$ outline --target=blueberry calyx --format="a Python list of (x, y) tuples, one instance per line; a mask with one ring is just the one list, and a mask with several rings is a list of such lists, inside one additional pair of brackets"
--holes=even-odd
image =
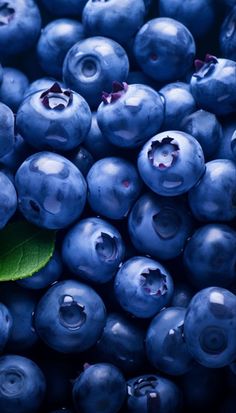
[(201, 79), (209, 75), (214, 71), (215, 67), (215, 66), (218, 62), (218, 59), (214, 56), (210, 54), (206, 54), (205, 59), (204, 61), (200, 60), (201, 59), (196, 59), (194, 62), (196, 72), (192, 75), (198, 79)]
[(148, 152), (148, 158), (151, 162), (153, 166), (161, 170), (164, 170), (171, 167), (178, 156), (179, 152), (179, 144), (175, 143), (173, 138), (172, 138), (168, 136), (159, 141), (153, 141), (151, 145), (151, 149)]
[(153, 376), (150, 376), (146, 377), (141, 377), (135, 381), (132, 385), (131, 387), (129, 384), (128, 389), (129, 396), (130, 395), (137, 397), (141, 397), (149, 394), (150, 393), (154, 393), (157, 383), (157, 378)]
[(85, 311), (85, 307), (77, 302), (73, 297), (69, 295), (65, 295), (59, 299), (59, 305), (60, 303), (59, 312), (59, 317), (61, 324), (65, 327), (70, 330), (76, 330), (80, 328), (85, 322), (87, 317)]
[(3, 26), (9, 24), (10, 22), (14, 17), (15, 12), (14, 8), (11, 7), (8, 2), (6, 2), (0, 5), (0, 26)]
[(216, 355), (221, 353), (227, 348), (228, 342), (224, 329), (222, 329), (217, 326), (209, 326), (204, 329), (201, 334), (199, 340), (203, 351), (209, 354)]
[(97, 242), (95, 247), (98, 254), (100, 258), (101, 259), (109, 262), (115, 260), (117, 257), (117, 239), (115, 236), (113, 237), (105, 233), (101, 232), (101, 235), (98, 237)]
[(102, 95), (102, 99), (103, 103), (108, 104), (112, 103), (118, 100), (128, 89), (128, 85), (126, 82), (122, 82), (122, 83), (117, 81), (113, 81), (112, 86), (112, 91), (111, 93), (103, 92)]
[(160, 269), (159, 268), (153, 269), (147, 268), (147, 272), (143, 272), (140, 274), (141, 278), (141, 285), (145, 293), (152, 296), (158, 296), (156, 297), (162, 296), (166, 294), (168, 289), (167, 286), (167, 278), (165, 274), (161, 273)]
[(46, 108), (56, 110), (63, 110), (71, 104), (73, 99), (73, 94), (71, 90), (65, 90), (63, 91), (60, 86), (56, 81), (50, 88), (42, 93), (40, 97), (42, 103)]
[(25, 383), (25, 379), (23, 371), (20, 370), (13, 367), (6, 370), (7, 371), (2, 371), (0, 375), (0, 383), (1, 393), (7, 396), (8, 397), (15, 397), (20, 394), (23, 388)]

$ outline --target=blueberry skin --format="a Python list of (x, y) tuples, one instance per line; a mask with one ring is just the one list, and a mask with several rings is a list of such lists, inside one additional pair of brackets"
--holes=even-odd
[(38, 336), (34, 327), (34, 314), (37, 302), (37, 298), (33, 293), (26, 290), (15, 283), (11, 282), (12, 283), (4, 283), (1, 287), (0, 300), (8, 309), (12, 318), (12, 323), (6, 348), (7, 352), (24, 352), (31, 349), (38, 342)]
[(98, 125), (97, 120), (97, 112), (93, 112), (92, 115), (92, 120), (91, 127), (89, 131), (84, 140), (83, 144), (85, 147), (92, 155), (96, 160), (104, 158), (110, 156), (115, 156), (115, 155), (117, 151), (117, 147), (116, 147), (109, 142), (102, 133)]
[(199, 107), (220, 116), (223, 116), (235, 112), (236, 102), (236, 62), (228, 59), (218, 58), (213, 57), (210, 61), (204, 62), (200, 69), (195, 72), (192, 76), (190, 84), (191, 86), (191, 91)]
[[(215, 13), (215, 9), (214, 0), (188, 0), (183, 2), (182, 0), (160, 0), (159, 5), (159, 13), (160, 17), (169, 17), (177, 20), (184, 24), (190, 31), (193, 35), (195, 39), (202, 38), (209, 33), (212, 29), (216, 18)], [(199, 20), (201, 21), (201, 25), (199, 25)]]
[(146, 341), (146, 348), (147, 356), (151, 364), (158, 370), (166, 374), (173, 375), (181, 375), (189, 371), (193, 363), (192, 357), (188, 351), (184, 339), (183, 334), (184, 320), (186, 312), (186, 309), (178, 307), (171, 307), (164, 309), (152, 319), (151, 323), (148, 328), (145, 343)]
[(48, 289), (39, 302), (36, 309), (35, 316), (35, 326), (38, 333), (42, 340), (51, 348), (59, 352), (64, 353), (82, 352), (93, 346), (100, 336), (104, 327), (106, 318), (106, 311), (102, 300), (98, 294), (90, 287), (84, 284), (74, 280), (65, 280), (57, 283)]
[(190, 86), (186, 83), (182, 82), (173, 82), (175, 83), (170, 83), (160, 89), (159, 93), (160, 93), (164, 100), (164, 120), (162, 126), (162, 130), (179, 130), (181, 121), (184, 117), (193, 113), (196, 109), (196, 103), (192, 95), (190, 90)]
[(140, 257), (134, 257), (125, 262), (117, 272), (114, 283), (114, 289), (116, 298), (123, 309), (139, 318), (147, 318), (152, 317), (160, 311), (163, 307), (167, 306), (171, 299), (173, 294), (173, 281), (171, 276), (167, 270), (158, 262), (150, 258), (138, 256)]
[(0, 392), (0, 407), (1, 413), (30, 413), (38, 411), (44, 399), (46, 388), (46, 383), (44, 375), (38, 365), (28, 358), (17, 355), (5, 355), (0, 357), (0, 379), (1, 383)]
[(131, 241), (137, 250), (143, 253), (148, 254), (159, 259), (164, 260), (170, 259), (178, 256), (183, 250), (187, 238), (191, 235), (193, 227), (193, 219), (187, 206), (183, 200), (179, 199), (163, 197), (150, 193), (146, 193), (136, 201), (130, 212), (128, 220), (128, 228)]
[(70, 150), (78, 146), (83, 141), (91, 126), (91, 113), (88, 104), (80, 95), (73, 91), (62, 89), (55, 83), (51, 88), (46, 90), (37, 92), (24, 99), (16, 115), (16, 126), (18, 131), (29, 144), (39, 150), (48, 150), (52, 149), (64, 151)]
[(1, 172), (0, 173), (0, 229), (3, 229), (14, 214), (17, 208), (17, 194), (14, 185), (10, 179), (5, 173)]
[(25, 91), (29, 85), (29, 81), (27, 77), (24, 73), (17, 69), (9, 67), (5, 67), (3, 70), (3, 78), (2, 82), (0, 86), (0, 101), (10, 107), (13, 112), (16, 113), (20, 105), (23, 100)]
[(176, 282), (175, 285), (174, 291), (171, 302), (171, 306), (176, 307), (180, 307), (187, 308), (193, 296), (194, 295), (193, 290), (189, 285), (189, 284), (181, 282)]
[(88, 193), (88, 201), (93, 211), (106, 217), (112, 219), (123, 219), (128, 213), (132, 205), (139, 195), (141, 190), (142, 184), (135, 166), (130, 162), (124, 159), (116, 157), (109, 157), (97, 161), (92, 167), (87, 175)]
[(151, 138), (144, 146), (139, 154), (137, 163), (139, 172), (146, 185), (154, 192), (160, 195), (167, 196), (174, 196), (183, 194), (196, 184), (204, 172), (205, 168), (204, 157), (202, 149), (200, 145), (195, 138), (190, 135), (180, 131), (167, 131), (158, 134)]
[(0, 158), (6, 155), (13, 148), (14, 142), (14, 115), (12, 111), (8, 106), (1, 102), (0, 103), (0, 144), (1, 142), (0, 149)]
[(226, 16), (221, 27), (219, 38), (220, 48), (222, 55), (222, 57), (234, 60), (236, 59), (236, 54), (235, 50), (236, 44), (236, 34), (235, 30), (236, 20), (236, 9), (234, 6)]
[(181, 123), (180, 129), (185, 132), (193, 136), (200, 144), (203, 150), (204, 155), (205, 159), (209, 160), (214, 159), (216, 153), (218, 149), (220, 143), (222, 139), (222, 128), (220, 123), (214, 114), (211, 113), (204, 110), (200, 109), (184, 117)]
[(53, 255), (45, 266), (39, 271), (33, 275), (24, 279), (17, 281), (18, 284), (25, 288), (36, 290), (41, 289), (48, 287), (53, 283), (59, 279), (62, 274), (63, 267), (62, 266), (62, 262), (59, 254), (56, 250)]
[(216, 159), (207, 163), (206, 164), (205, 173), (199, 181), (189, 192), (189, 205), (195, 217), (200, 221), (221, 221), (223, 222), (230, 221), (236, 217), (236, 166), (234, 162), (224, 159)]
[(102, 283), (107, 282), (113, 278), (120, 264), (124, 257), (125, 251), (125, 245), (118, 230), (109, 223), (99, 218), (90, 217), (81, 221), (71, 228), (64, 238), (62, 246), (62, 257), (65, 263), (68, 267), (75, 275), (79, 276), (88, 281), (92, 281), (96, 283)]
[(118, 43), (111, 39), (100, 36), (95, 36), (76, 43), (68, 52), (65, 58), (63, 66), (63, 80), (68, 87), (82, 95), (91, 107), (97, 107), (100, 103), (102, 99), (102, 92), (105, 90), (110, 90), (112, 87), (112, 82), (115, 80), (122, 82), (126, 80), (129, 70), (129, 61), (126, 52)]
[(14, 143), (13, 147), (5, 156), (1, 157), (0, 162), (0, 167), (3, 168), (7, 168), (11, 173), (15, 174), (17, 170), (27, 157), (29, 157), (32, 153), (32, 147), (30, 147), (22, 137), (21, 135), (17, 134), (16, 134), (14, 139)]
[(82, 12), (87, 0), (40, 0), (47, 10), (52, 14), (56, 16), (81, 16)]
[(95, 350), (97, 359), (103, 361), (114, 364), (119, 368), (126, 373), (133, 373), (137, 371), (145, 365), (146, 360), (144, 340), (145, 338), (145, 332), (139, 325), (134, 323), (134, 321), (129, 319), (120, 313), (110, 313), (107, 318), (105, 326), (101, 337), (96, 344)]
[(85, 180), (76, 166), (63, 156), (49, 152), (40, 152), (34, 154), (25, 160), (17, 171), (15, 178), (17, 193), (18, 191), (18, 201), (20, 210), (27, 220), (40, 227), (51, 229), (59, 229), (64, 228), (73, 223), (81, 214), (85, 206), (87, 185)]
[(47, 90), (47, 89), (51, 88), (54, 83), (57, 82), (60, 86), (60, 87), (64, 89), (65, 88), (65, 84), (62, 82), (55, 79), (51, 77), (41, 77), (43, 78), (39, 78), (30, 83), (28, 87), (25, 91), (24, 95), (24, 99), (29, 96), (39, 91)]
[(127, 382), (128, 392), (127, 406), (128, 408), (127, 413), (173, 413), (177, 413), (180, 411), (182, 403), (182, 399), (180, 390), (174, 382), (159, 375), (153, 374), (139, 376), (131, 379)]
[(11, 314), (8, 309), (4, 304), (0, 303), (0, 352), (4, 352), (3, 351), (8, 341), (12, 326), (12, 318)]
[(2, 4), (0, 15), (0, 54), (2, 59), (27, 51), (35, 44), (40, 33), (41, 27), (41, 16), (38, 7), (34, 1), (30, 0), (9, 0)]
[(83, 175), (85, 177), (86, 177), (90, 169), (94, 163), (95, 162), (93, 157), (89, 151), (82, 146), (79, 147), (79, 148), (75, 150), (71, 156), (67, 156), (71, 161), (80, 171)]
[(228, 287), (234, 281), (236, 281), (236, 271), (235, 267), (236, 261), (236, 232), (230, 226), (219, 224), (214, 223), (205, 225), (196, 230), (192, 237), (188, 241), (184, 251), (183, 261), (184, 260), (185, 267), (186, 265), (189, 282), (199, 289), (215, 285), (213, 286)]
[(169, 82), (180, 79), (186, 75), (192, 64), (195, 53), (195, 43), (192, 35), (184, 25), (176, 20), (169, 18), (156, 18), (150, 20), (144, 24), (135, 37), (134, 46), (134, 55), (139, 65), (145, 74), (158, 81)]
[(124, 0), (121, 2), (118, 0), (107, 1), (95, 0), (88, 0), (83, 10), (82, 17), (82, 21), (87, 37), (92, 36), (102, 36), (111, 38), (122, 44), (126, 43), (135, 35), (139, 28), (143, 25), (146, 12), (145, 6), (143, 0)]
[(228, 159), (234, 161), (235, 161), (234, 152), (232, 146), (232, 142), (234, 135), (236, 131), (236, 124), (235, 120), (231, 119), (230, 120), (226, 119), (222, 121), (222, 137), (219, 142), (214, 158), (217, 159)]
[(119, 369), (111, 364), (107, 363), (96, 363), (98, 364), (91, 365), (85, 368), (84, 372), (80, 374), (74, 383), (72, 392), (74, 404), (76, 412), (83, 413), (90, 413), (94, 410), (97, 413), (118, 413), (124, 402), (126, 395), (126, 384), (125, 379)]
[(37, 44), (37, 54), (39, 63), (46, 74), (53, 77), (61, 79), (62, 77), (62, 68), (64, 59), (69, 49), (77, 42), (84, 38), (84, 31), (83, 27), (81, 23), (75, 20), (63, 18), (64, 19), (60, 19), (54, 20), (48, 24), (42, 29), (40, 37)]
[(120, 97), (116, 100), (112, 102), (103, 102), (98, 106), (97, 117), (98, 125), (104, 137), (114, 145), (120, 147), (126, 148), (127, 147), (133, 148), (142, 145), (151, 137), (159, 131), (163, 121), (164, 113), (164, 105), (158, 92), (148, 86), (140, 84), (134, 84), (132, 85), (127, 85), (127, 90), (124, 90)]
[(236, 353), (236, 340), (235, 336), (236, 326), (236, 298), (234, 294), (224, 288), (216, 287), (210, 287), (201, 290), (193, 297), (187, 310), (184, 322), (184, 335), (188, 350), (196, 361), (204, 366), (212, 368), (224, 367), (229, 364), (235, 359)]

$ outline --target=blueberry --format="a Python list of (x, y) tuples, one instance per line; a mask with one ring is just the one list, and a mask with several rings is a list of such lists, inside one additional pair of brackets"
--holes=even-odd
[(97, 0), (88, 0), (83, 10), (82, 19), (83, 25), (87, 36), (103, 36), (111, 38), (121, 44), (125, 43), (134, 36), (143, 23), (146, 11), (143, 0), (122, 0), (122, 2), (118, 0), (109, 1)]
[(122, 374), (117, 367), (107, 363), (97, 363), (97, 364), (86, 366), (85, 370), (79, 376), (75, 381), (73, 387), (73, 400), (76, 411), (82, 413), (90, 413), (94, 410), (97, 413), (117, 413), (123, 405), (126, 395), (126, 383)]
[(155, 193), (165, 196), (173, 196), (180, 195), (186, 192), (195, 185), (205, 171), (204, 157), (202, 149), (200, 145), (194, 137), (183, 132), (177, 131), (167, 131), (158, 134), (153, 137), (145, 144), (140, 153), (138, 159), (138, 167), (141, 177), (147, 186), (152, 189)]
[(1, 413), (25, 413), (37, 412), (42, 403), (44, 398), (46, 387), (45, 377), (39, 367), (31, 360), (25, 357), (14, 355), (6, 355), (1, 357), (0, 358), (0, 409)]
[(61, 82), (51, 77), (43, 77), (35, 80), (31, 83), (29, 85), (27, 89), (25, 90), (24, 97), (25, 98), (39, 91), (43, 91), (51, 88), (54, 83), (57, 82), (60, 86), (61, 88), (65, 88), (65, 85)]
[[(215, 15), (216, 9), (214, 6), (214, 0), (185, 0), (184, 2), (181, 0), (160, 0), (159, 5), (159, 13), (161, 17), (169, 17), (177, 20), (184, 24), (190, 31), (193, 35), (195, 39), (200, 38), (204, 38), (213, 28), (215, 21), (216, 17)], [(199, 26), (199, 21), (202, 23)]]
[(16, 113), (23, 99), (25, 91), (28, 87), (29, 81), (27, 77), (24, 73), (17, 69), (9, 67), (3, 69), (3, 78), (2, 82), (0, 86), (0, 101), (10, 107), (14, 113)]
[(221, 28), (220, 33), (219, 39), (221, 52), (223, 57), (234, 60), (236, 59), (235, 47), (236, 45), (236, 8), (234, 7), (227, 15), (224, 20)]
[(5, 227), (7, 223), (14, 214), (17, 208), (17, 194), (14, 185), (7, 175), (5, 173), (1, 172), (0, 173), (0, 229), (1, 229)]
[(82, 40), (84, 37), (84, 32), (83, 27), (81, 23), (75, 20), (63, 18), (63, 19), (54, 20), (47, 25), (42, 29), (41, 34), (37, 46), (37, 51), (38, 59), (39, 63), (47, 75), (60, 79), (62, 76), (62, 68), (64, 59), (69, 49), (78, 41)]
[(0, 351), (1, 353), (4, 349), (8, 341), (12, 326), (12, 317), (10, 312), (6, 306), (4, 304), (0, 303)]
[(173, 82), (175, 83), (170, 83), (160, 89), (159, 93), (160, 93), (164, 100), (164, 120), (162, 126), (162, 130), (178, 130), (181, 122), (184, 117), (193, 113), (196, 109), (196, 103), (192, 95), (190, 90), (190, 86), (186, 83), (182, 82)]
[(88, 201), (93, 210), (97, 213), (112, 219), (122, 219), (127, 215), (132, 205), (139, 195), (140, 193), (142, 184), (135, 166), (130, 162), (124, 159), (116, 157), (110, 157), (99, 160), (94, 163), (87, 176), (88, 192)]
[(122, 308), (126, 311), (140, 318), (147, 318), (152, 317), (160, 311), (164, 307), (168, 305), (173, 295), (173, 281), (171, 276), (167, 270), (158, 262), (150, 258), (141, 256), (131, 258), (123, 264), (116, 275), (114, 283), (115, 295)]
[(152, 365), (158, 370), (166, 374), (173, 375), (181, 375), (189, 371), (193, 363), (192, 357), (188, 351), (184, 338), (183, 332), (184, 326), (184, 320), (186, 312), (186, 309), (178, 307), (171, 307), (164, 309), (152, 319), (151, 323), (147, 331), (146, 340), (146, 346), (147, 356)]
[(234, 162), (224, 159), (216, 159), (207, 163), (206, 166), (205, 172), (200, 180), (189, 192), (189, 205), (195, 217), (200, 221), (229, 221), (236, 217), (236, 166)]
[(48, 11), (54, 15), (63, 17), (66, 16), (81, 16), (82, 11), (85, 5), (87, 0), (40, 0)]
[(24, 52), (29, 49), (35, 44), (40, 33), (41, 25), (41, 19), (40, 12), (34, 0), (6, 0), (8, 1), (1, 0), (0, 5), (0, 52), (1, 58), (5, 58), (11, 56)]
[(184, 263), (187, 269), (187, 272), (190, 283), (194, 285), (198, 289), (214, 285), (215, 286), (228, 287), (234, 281), (236, 281), (236, 232), (230, 226), (219, 224), (212, 223), (214, 224), (208, 224), (197, 229), (186, 245), (184, 252)]
[(103, 333), (97, 343), (95, 348), (96, 356), (99, 360), (111, 363), (115, 365), (126, 373), (133, 373), (145, 366), (146, 361), (144, 341), (145, 337), (145, 332), (139, 324), (120, 313), (110, 313), (107, 318)]
[(127, 382), (128, 392), (128, 398), (127, 403), (128, 409), (128, 413), (150, 413), (154, 412), (163, 413), (177, 413), (180, 411), (182, 403), (182, 398), (180, 390), (175, 383), (159, 375), (153, 374), (139, 376), (131, 379)]
[(53, 283), (59, 279), (62, 273), (62, 262), (59, 254), (56, 250), (53, 255), (45, 266), (39, 271), (31, 276), (24, 279), (18, 280), (18, 284), (26, 288), (36, 290), (48, 287)]
[(175, 282), (175, 286), (174, 291), (171, 302), (171, 306), (176, 307), (182, 307), (187, 308), (190, 302), (193, 295), (194, 295), (193, 290), (188, 283), (180, 282)]
[(91, 122), (91, 115), (89, 107), (86, 101), (78, 93), (66, 89), (62, 89), (58, 83), (54, 83), (49, 89), (43, 91), (39, 91), (29, 96), (24, 100), (19, 109), (16, 116), (16, 126), (18, 131), (29, 144), (37, 149), (42, 150), (52, 149), (66, 151), (77, 147), (84, 139), (90, 128)]
[(141, 145), (160, 130), (161, 125), (163, 121), (164, 109), (163, 103), (159, 94), (153, 89), (148, 86), (137, 84), (129, 85), (126, 83), (113, 82), (113, 89), (111, 93), (103, 93), (103, 101), (100, 105), (97, 112), (97, 119), (99, 127), (104, 137), (114, 145), (122, 147), (135, 147)]
[(32, 147), (30, 147), (22, 137), (20, 134), (16, 134), (14, 139), (14, 143), (12, 149), (5, 155), (0, 159), (0, 164), (1, 168), (7, 168), (14, 174), (26, 158), (30, 156), (32, 153)]
[(204, 156), (208, 160), (212, 159), (217, 158), (215, 155), (223, 138), (222, 135), (222, 129), (221, 125), (215, 115), (211, 113), (201, 109), (196, 111), (191, 114), (185, 116), (182, 121), (180, 127), (181, 130), (193, 136), (200, 144), (203, 150)]
[(0, 101), (0, 144), (1, 142), (0, 149), (0, 158), (9, 153), (12, 148), (13, 148), (14, 142), (14, 115), (11, 109)]
[(195, 294), (188, 307), (184, 322), (184, 335), (188, 350), (192, 355), (196, 361), (204, 366), (214, 368), (226, 366), (234, 360), (236, 356), (236, 340), (235, 336), (236, 326), (236, 298), (234, 294), (224, 288), (214, 287), (210, 287), (202, 290)]
[(218, 144), (217, 150), (214, 157), (216, 159), (227, 159), (235, 161), (234, 160), (234, 153), (232, 149), (232, 142), (233, 136), (236, 131), (236, 122), (232, 119), (230, 119), (230, 120), (226, 118), (226, 119), (222, 121), (222, 136)]
[(63, 68), (63, 79), (66, 85), (83, 96), (91, 107), (97, 107), (102, 99), (102, 91), (111, 89), (113, 80), (121, 81), (125, 81), (128, 75), (129, 67), (129, 61), (126, 52), (118, 43), (111, 39), (100, 36), (95, 36), (76, 43), (68, 52), (64, 61)]
[(38, 342), (38, 336), (34, 327), (34, 314), (37, 302), (37, 298), (30, 290), (30, 292), (22, 288), (15, 283), (11, 282), (12, 283), (4, 283), (1, 287), (0, 296), (0, 300), (8, 309), (12, 318), (12, 324), (9, 335), (6, 348), (8, 352), (24, 352), (33, 348), (33, 346)]
[(119, 231), (109, 223), (99, 218), (88, 218), (83, 220), (82, 220), (69, 230), (64, 239), (62, 249), (62, 256), (64, 261), (71, 271), (78, 276), (82, 277), (83, 279), (97, 283), (103, 283), (112, 279), (118, 269), (118, 267), (124, 257), (125, 247)]
[(15, 180), (18, 196), (19, 207), (25, 218), (36, 225), (46, 228), (55, 229), (64, 228), (78, 219), (83, 210), (86, 200), (86, 183), (78, 168), (67, 159), (60, 155), (49, 152), (38, 152), (26, 159), (17, 171)]
[(90, 169), (94, 163), (94, 161), (93, 157), (89, 151), (82, 146), (79, 147), (72, 152), (71, 156), (67, 156), (71, 161), (80, 171), (83, 175), (85, 178), (88, 173)]
[(186, 75), (192, 64), (195, 53), (195, 42), (189, 30), (181, 23), (176, 20), (169, 18), (154, 18), (143, 25), (136, 36), (134, 44), (134, 55), (139, 65), (145, 74), (158, 81), (169, 82), (182, 78)]
[(35, 327), (42, 340), (51, 348), (59, 352), (65, 353), (69, 353), (73, 352), (78, 353), (90, 348), (97, 341), (101, 334), (105, 324), (106, 312), (103, 302), (99, 295), (90, 287), (77, 281), (71, 280), (65, 280), (57, 283), (48, 289), (39, 302), (36, 309), (35, 318)]
[(136, 201), (130, 212), (128, 220), (128, 228), (131, 240), (134, 245), (139, 251), (153, 256), (159, 259), (165, 260), (173, 258), (179, 255), (182, 251), (186, 241), (192, 232), (193, 220), (189, 210), (185, 202), (181, 199), (163, 197), (150, 193), (146, 193)]
[(84, 140), (83, 144), (85, 147), (92, 155), (96, 160), (104, 158), (110, 156), (115, 156), (117, 151), (117, 147), (116, 147), (109, 142), (102, 133), (98, 125), (97, 120), (97, 112), (93, 112), (92, 115), (92, 120), (91, 127), (89, 131)]
[(236, 62), (228, 59), (219, 58), (219, 59), (214, 56), (207, 54), (204, 61), (198, 60), (195, 61), (196, 72), (192, 75), (191, 82), (191, 91), (197, 103), (197, 105), (204, 109), (217, 115), (226, 115), (234, 112), (236, 104), (236, 80), (235, 76), (236, 66)]

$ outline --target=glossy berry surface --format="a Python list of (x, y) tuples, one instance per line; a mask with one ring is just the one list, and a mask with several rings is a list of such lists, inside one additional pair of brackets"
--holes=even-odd
[(236, 341), (235, 337), (236, 325), (236, 298), (234, 294), (225, 289), (217, 287), (210, 287), (200, 291), (193, 297), (187, 310), (184, 322), (184, 335), (188, 350), (197, 362), (207, 367), (215, 368), (224, 366), (230, 363), (235, 359), (236, 351)]
[(173, 375), (181, 375), (187, 372), (192, 367), (193, 361), (192, 357), (188, 351), (184, 338), (183, 332), (184, 326), (184, 320), (186, 312), (186, 309), (178, 307), (170, 307), (163, 310), (153, 318), (147, 331), (146, 341), (146, 346), (147, 356), (154, 367), (158, 370), (166, 374)]
[(199, 289), (213, 285), (218, 286), (227, 287), (231, 284), (236, 281), (236, 231), (227, 225), (211, 223), (203, 226), (196, 230), (193, 235), (187, 243), (184, 252), (183, 260), (187, 268), (187, 272), (190, 283)]
[(236, 34), (235, 30), (236, 18), (236, 9), (235, 7), (230, 10), (230, 11), (225, 18), (222, 25), (219, 38), (221, 51), (223, 56), (223, 57), (234, 60), (236, 59), (235, 47), (236, 43)]
[(87, 175), (88, 193), (88, 201), (93, 210), (97, 213), (103, 215), (108, 218), (115, 219), (122, 219), (127, 215), (132, 205), (139, 195), (142, 187), (142, 183), (135, 167), (132, 163), (124, 159), (116, 157), (109, 157), (96, 161)]
[(104, 137), (115, 146), (126, 148), (140, 146), (151, 137), (159, 131), (163, 121), (164, 113), (164, 106), (160, 96), (156, 91), (148, 86), (137, 84), (129, 85), (125, 83), (113, 82), (113, 89), (111, 93), (103, 93), (103, 101), (100, 105), (97, 112), (97, 117), (98, 125)]
[(86, 3), (86, 0), (41, 0), (45, 7), (52, 15), (61, 16), (80, 16), (84, 7)]
[(0, 380), (1, 384), (0, 389), (0, 408), (2, 413), (13, 413), (17, 411), (20, 413), (30, 413), (38, 411), (38, 410), (42, 403), (44, 398), (46, 387), (45, 379), (41, 370), (33, 361), (25, 357), (14, 355), (6, 355), (0, 357)]
[(14, 115), (12, 111), (8, 106), (3, 103), (0, 102), (0, 145), (1, 143), (0, 150), (0, 158), (8, 153), (12, 148), (14, 144)]
[(0, 350), (2, 353), (4, 349), (9, 338), (10, 333), (12, 326), (12, 317), (8, 309), (4, 304), (0, 303), (0, 326), (1, 324), (0, 331)]
[(96, 283), (103, 283), (112, 279), (117, 271), (119, 265), (124, 258), (125, 246), (119, 231), (109, 223), (99, 218), (95, 218), (91, 217), (80, 221), (73, 227), (69, 230), (64, 239), (62, 249), (62, 256), (64, 261), (68, 267), (75, 275), (79, 276), (88, 281), (92, 281)]
[(89, 413), (95, 408), (97, 413), (117, 413), (125, 400), (126, 394), (126, 382), (121, 372), (113, 365), (106, 363), (97, 363), (97, 364), (86, 366), (85, 369), (75, 381), (73, 387), (73, 398), (76, 412)]
[(140, 251), (153, 256), (159, 259), (164, 260), (174, 258), (180, 254), (184, 246), (187, 239), (191, 234), (193, 226), (193, 219), (189, 210), (186, 204), (182, 199), (168, 198), (150, 193), (146, 193), (136, 201), (130, 212), (128, 219), (128, 227), (131, 240), (135, 247)]
[(31, 222), (35, 224), (46, 228), (57, 229), (65, 227), (72, 223), (79, 217), (83, 210), (86, 199), (86, 183), (80, 171), (68, 160), (60, 155), (49, 152), (39, 152), (26, 159), (17, 171), (16, 178), (16, 186), (18, 193), (18, 197), (19, 207), (24, 216)]
[(2, 172), (0, 172), (0, 229), (4, 228), (5, 227), (7, 223), (14, 214), (17, 208), (17, 194), (15, 188), (13, 184), (7, 175)]
[(184, 77), (192, 65), (195, 53), (195, 42), (189, 30), (181, 23), (174, 19), (162, 17), (150, 20), (140, 29), (135, 38), (134, 47), (134, 54), (137, 61), (142, 70), (150, 77), (158, 81), (170, 82)]
[(127, 401), (128, 413), (147, 413), (151, 412), (170, 413), (179, 413), (181, 406), (181, 394), (177, 386), (170, 380), (155, 374), (151, 374), (149, 375), (143, 375), (131, 379), (127, 382), (128, 392), (128, 397)]
[(170, 302), (173, 292), (173, 281), (171, 276), (167, 270), (158, 262), (148, 257), (133, 257), (124, 263), (119, 270), (115, 278), (114, 284), (115, 294), (117, 299), (124, 310), (140, 318), (147, 318), (152, 317)]
[(23, 99), (25, 91), (28, 87), (29, 81), (26, 75), (21, 71), (14, 68), (8, 67), (3, 68), (3, 77), (2, 82), (0, 86), (0, 101), (7, 105), (15, 113), (16, 113)]
[(91, 107), (97, 107), (101, 102), (103, 90), (111, 89), (113, 80), (116, 80), (121, 82), (126, 80), (129, 69), (129, 61), (125, 50), (118, 43), (111, 39), (100, 36), (95, 36), (76, 43), (68, 52), (64, 61), (63, 68), (63, 79), (66, 85), (83, 96), (87, 101)]
[(195, 185), (205, 170), (204, 157), (202, 149), (200, 145), (194, 137), (183, 132), (177, 131), (166, 131), (158, 134), (151, 138), (143, 147), (139, 154), (137, 164), (141, 177), (147, 186), (154, 192), (160, 195), (167, 196), (173, 196), (180, 195), (186, 192)]
[[(89, 107), (86, 101), (77, 93), (68, 89), (62, 89), (58, 83), (53, 83), (49, 89), (37, 92), (31, 95), (23, 101), (17, 113), (16, 120), (17, 130), (29, 144), (39, 150), (57, 150), (66, 151), (77, 147), (84, 139), (90, 128), (91, 122), (91, 115)], [(34, 123), (32, 123), (31, 119), (34, 119)], [(35, 124), (38, 127), (35, 129)]]
[(80, 282), (72, 280), (66, 280), (57, 283), (48, 289), (39, 302), (35, 314), (35, 326), (38, 333), (44, 342), (50, 347), (59, 352), (66, 353), (74, 352), (77, 353), (84, 351), (93, 345), (97, 340), (101, 334), (105, 324), (106, 312), (103, 302), (99, 295), (90, 287)]

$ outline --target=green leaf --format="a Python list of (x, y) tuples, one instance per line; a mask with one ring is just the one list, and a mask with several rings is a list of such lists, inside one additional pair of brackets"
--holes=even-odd
[(13, 281), (19, 279), (25, 278), (32, 275), (45, 266), (53, 254), (55, 246), (55, 231), (51, 231), (33, 226), (33, 225), (25, 221), (20, 221), (16, 222), (13, 222), (7, 225), (4, 229), (0, 231), (0, 281)]

